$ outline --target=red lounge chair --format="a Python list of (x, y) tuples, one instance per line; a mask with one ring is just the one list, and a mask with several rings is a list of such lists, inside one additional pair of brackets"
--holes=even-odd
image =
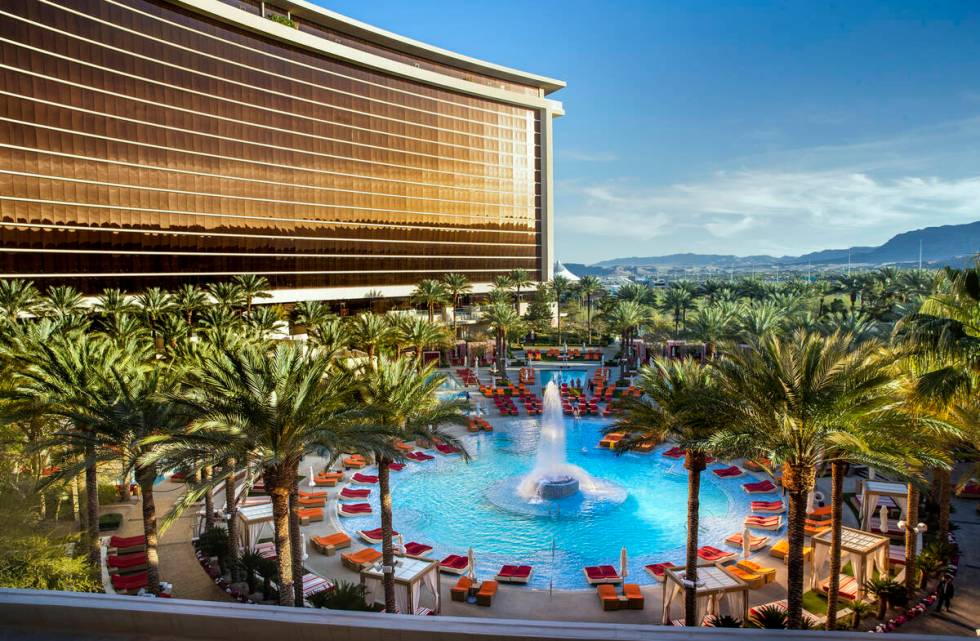
[(529, 581), (533, 570), (531, 566), (525, 565), (516, 566), (514, 565), (504, 565), (496, 576), (496, 581), (501, 582), (527, 584)]
[[(763, 536), (750, 535), (749, 542), (749, 549), (752, 551), (756, 551), (768, 545), (769, 537)], [(743, 540), (742, 533), (738, 532), (731, 535), (725, 539), (726, 543), (740, 549), (743, 547)]]
[(352, 504), (342, 503), (338, 503), (336, 508), (339, 516), (346, 517), (350, 517), (363, 516), (372, 513), (371, 505), (367, 503), (356, 503)]
[(760, 512), (774, 514), (778, 514), (785, 511), (786, 507), (782, 500), (778, 500), (774, 501), (751, 501), (751, 510), (754, 512)]
[(756, 493), (768, 493), (776, 490), (777, 486), (767, 479), (763, 481), (757, 482), (744, 483), (743, 488), (746, 492), (751, 494)]
[(339, 494), (340, 498), (347, 499), (362, 499), (366, 498), (370, 495), (371, 491), (370, 489), (355, 489), (348, 487), (344, 487)]
[(452, 554), (443, 559), (440, 563), (440, 570), (450, 573), (460, 575), (465, 573), (469, 568), (469, 562), (468, 557)]
[(682, 458), (686, 455), (686, 450), (676, 446), (670, 449), (663, 452), (662, 455), (666, 457), (671, 458), (677, 459)]
[(404, 555), (408, 557), (423, 559), (433, 550), (432, 546), (427, 545), (412, 541), (414, 542), (409, 542), (404, 545)]
[(145, 546), (146, 540), (144, 535), (139, 535), (137, 536), (128, 537), (112, 536), (108, 546), (110, 548), (127, 548), (139, 546)]
[(732, 478), (740, 476), (744, 473), (738, 466), (733, 465), (725, 468), (711, 470), (715, 475), (721, 478)]
[(352, 484), (371, 485), (376, 484), (378, 480), (378, 477), (373, 475), (367, 475), (359, 473), (355, 473), (352, 478)]
[(148, 558), (146, 552), (138, 552), (136, 553), (121, 556), (111, 555), (107, 558), (107, 568), (110, 574), (127, 574), (147, 569)]
[(407, 459), (419, 462), (429, 461), (434, 459), (435, 457), (419, 451), (410, 453), (405, 455)]
[(662, 563), (657, 563), (644, 566), (645, 570), (658, 581), (663, 582), (665, 579), (666, 570), (677, 567), (673, 562), (664, 562)]
[[(358, 534), (363, 540), (372, 545), (381, 544), (383, 535), (381, 527), (370, 530), (362, 530), (357, 532)], [(392, 538), (399, 536), (398, 531), (392, 531)]]
[(136, 574), (122, 575), (110, 575), (111, 583), (114, 589), (118, 592), (135, 592), (147, 586), (147, 574), (145, 571)]
[(971, 479), (956, 490), (956, 496), (960, 498), (967, 499), (971, 498), (975, 499), (980, 498), (980, 483), (973, 479)]
[(602, 565), (600, 566), (588, 566), (583, 569), (587, 582), (591, 585), (595, 585), (607, 583), (620, 583), (622, 578), (614, 567), (610, 565)]
[(302, 578), (303, 592), (305, 598), (332, 588), (333, 584), (317, 574), (311, 573), (307, 573)]
[(405, 464), (401, 463), (390, 463), (388, 467), (392, 471), (398, 472), (403, 470), (405, 466)]
[(698, 557), (704, 561), (711, 563), (726, 561), (734, 558), (736, 553), (721, 550), (712, 546), (705, 545), (698, 549)]
[(443, 455), (450, 455), (459, 453), (460, 450), (458, 448), (445, 444), (439, 444), (434, 448)]
[(782, 516), (778, 515), (762, 516), (752, 515), (745, 517), (744, 524), (746, 527), (754, 529), (777, 530), (782, 526)]

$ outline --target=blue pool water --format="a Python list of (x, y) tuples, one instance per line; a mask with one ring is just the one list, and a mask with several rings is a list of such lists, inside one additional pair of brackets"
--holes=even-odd
[(585, 369), (547, 369), (537, 370), (537, 376), (542, 390), (553, 380), (557, 383), (563, 381), (570, 384), (574, 381), (580, 382), (581, 386), (586, 386), (591, 372)]
[[(666, 561), (683, 564), (685, 543), (687, 478), (682, 462), (660, 456), (666, 445), (649, 454), (616, 454), (596, 447), (605, 420), (593, 419), (568, 420), (566, 446), (569, 463), (582, 467), (593, 476), (625, 490), (613, 501), (575, 497), (532, 505), (518, 499), (512, 489), (518, 478), (533, 468), (539, 429), (538, 421), (527, 417), (503, 425), (498, 421), (493, 433), (468, 434), (463, 441), (474, 460), (465, 463), (456, 456), (436, 455), (435, 461), (408, 464), (402, 472), (392, 472), (395, 529), (407, 540), (433, 545), (435, 559), (450, 554), (465, 554), (472, 545), (476, 557), (478, 578), (492, 576), (505, 562), (534, 565), (531, 587), (573, 589), (587, 589), (581, 568), (586, 565), (611, 564), (618, 567), (620, 547), (628, 547), (630, 582), (653, 583), (653, 579), (642, 569), (645, 564)], [(723, 538), (740, 531), (751, 499), (741, 488), (741, 484), (754, 479), (749, 476), (722, 481), (709, 472), (702, 474), (700, 542), (728, 550)], [(343, 527), (350, 533), (379, 526), (377, 489), (370, 500), (376, 512), (364, 518), (340, 518)], [(752, 497), (771, 501), (777, 494)], [(754, 532), (777, 538), (779, 532)]]

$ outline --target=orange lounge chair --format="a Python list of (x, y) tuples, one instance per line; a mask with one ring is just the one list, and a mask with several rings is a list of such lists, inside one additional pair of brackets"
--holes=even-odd
[(623, 595), (626, 599), (626, 604), (629, 609), (644, 609), (645, 599), (638, 584), (627, 584), (629, 583), (623, 585)]
[[(787, 561), (788, 553), (788, 539), (782, 539), (770, 548), (769, 552), (771, 556), (781, 559), (785, 562)], [(805, 546), (803, 549), (803, 556), (805, 560), (813, 553), (813, 546)]]
[(326, 496), (318, 497), (305, 497), (301, 495), (297, 499), (297, 505), (308, 508), (315, 507), (325, 507), (326, 501)]
[(762, 565), (753, 561), (747, 560), (740, 560), (735, 565), (750, 572), (758, 574), (762, 576), (765, 584), (772, 583), (776, 579), (776, 569)]
[(299, 518), (301, 525), (308, 525), (310, 522), (323, 521), (324, 517), (324, 512), (323, 508), (306, 508), (297, 510), (297, 514)]
[(805, 536), (815, 536), (831, 528), (831, 524), (830, 521), (814, 521), (810, 519), (806, 519), (804, 526), (804, 532)]
[(763, 576), (754, 572), (747, 570), (736, 565), (732, 566), (725, 566), (723, 569), (730, 574), (745, 583), (751, 589), (759, 589), (765, 584), (765, 580)]
[(360, 572), (361, 570), (374, 564), (383, 557), (381, 553), (373, 548), (365, 548), (356, 552), (341, 554), (341, 560), (343, 565), (354, 572)]
[(476, 595), (477, 605), (488, 607), (492, 606), (492, 601), (497, 592), (499, 585), (495, 580), (486, 580), (481, 583), (480, 588)]
[(753, 529), (758, 529), (774, 531), (782, 527), (782, 515), (774, 515), (762, 516), (750, 515), (745, 517), (744, 522), (744, 526)]
[[(758, 536), (750, 534), (749, 543), (749, 549), (752, 551), (756, 551), (764, 547), (768, 544), (769, 538), (768, 536)], [(738, 532), (731, 535), (725, 539), (726, 544), (742, 549), (743, 544), (743, 537), (741, 532)]]
[(468, 596), (469, 592), (473, 585), (473, 580), (467, 576), (461, 576), (457, 582), (456, 585), (451, 588), (451, 600), (459, 602), (465, 602)]
[(603, 611), (612, 611), (620, 609), (620, 600), (615, 587), (611, 584), (606, 583), (597, 585), (597, 595), (600, 601)]
[(324, 472), (317, 474), (313, 482), (317, 486), (321, 486), (332, 487), (336, 486), (338, 482), (342, 480), (344, 476), (342, 472)]
[(311, 542), (315, 550), (327, 556), (331, 556), (339, 549), (345, 548), (351, 546), (351, 538), (345, 532), (336, 532), (323, 536), (315, 536), (311, 538)]
[(362, 469), (367, 465), (367, 461), (363, 457), (355, 455), (342, 460), (343, 466), (347, 469)]

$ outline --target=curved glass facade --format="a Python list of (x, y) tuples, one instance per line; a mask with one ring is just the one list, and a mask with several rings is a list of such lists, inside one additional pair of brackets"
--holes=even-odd
[[(499, 102), (363, 67), (198, 14), (161, 0), (15, 0), (0, 16), (0, 258), (2, 275), (57, 279), (91, 292), (114, 286), (129, 289), (213, 280), (240, 273), (263, 273), (276, 288), (380, 287), (402, 285), (456, 270), (480, 283), (518, 267), (541, 275), (544, 268), (542, 119), (551, 117), (546, 110)], [(301, 30), (312, 34), (314, 25), (301, 23)]]

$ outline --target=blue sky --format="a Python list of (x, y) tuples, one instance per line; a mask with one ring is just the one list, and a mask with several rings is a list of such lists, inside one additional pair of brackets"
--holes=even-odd
[(316, 0), (335, 11), (461, 53), (565, 80), (569, 87), (553, 95), (564, 102), (567, 115), (556, 122), (557, 163), (556, 254), (566, 262), (590, 262), (622, 256), (687, 252), (785, 255), (827, 248), (881, 243), (895, 233), (924, 226), (980, 221), (980, 1), (899, 1), (675, 1), (611, 2), (580, 1)]

